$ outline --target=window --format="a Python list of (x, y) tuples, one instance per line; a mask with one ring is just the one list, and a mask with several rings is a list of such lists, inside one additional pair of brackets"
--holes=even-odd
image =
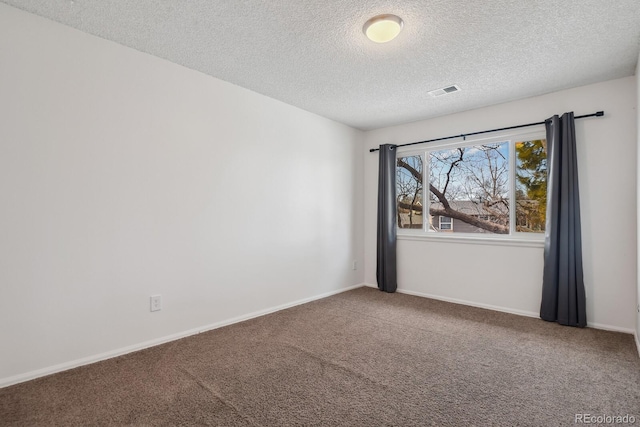
[[(499, 235), (528, 235), (545, 232), (547, 176), (546, 141), (539, 137), (526, 136), (485, 140), (481, 143), (468, 142), (436, 146), (420, 152), (398, 153), (397, 164), (397, 183), (398, 227), (421, 230), (428, 233), (475, 233)], [(428, 180), (428, 187), (422, 184)]]
[(413, 155), (415, 156), (398, 157), (397, 162), (396, 177), (398, 214), (397, 223), (399, 228), (408, 228), (423, 229), (423, 185), (422, 187), (424, 169), (423, 168), (423, 159), (421, 155)]
[(516, 232), (544, 232), (545, 228), (547, 196), (547, 169), (546, 140), (540, 139), (529, 141), (515, 142), (516, 160), (516, 188), (515, 192), (516, 212)]
[(439, 216), (439, 229), (442, 230), (452, 231), (453, 227), (452, 218), (443, 216)]

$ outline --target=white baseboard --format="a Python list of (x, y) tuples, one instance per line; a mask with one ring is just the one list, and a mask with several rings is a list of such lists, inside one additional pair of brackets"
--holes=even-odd
[[(137, 344), (60, 364), (36, 370), (10, 377), (0, 379), (0, 388), (6, 387), (23, 382), (104, 360), (141, 350), (190, 336), (275, 312), (365, 286), (378, 289), (376, 285), (363, 283), (344, 288), (262, 310), (170, 335)], [(433, 299), (514, 314), (529, 317), (539, 318), (538, 313), (519, 310), (453, 298), (445, 297), (402, 289), (398, 289), (397, 292), (415, 296)], [(640, 341), (638, 335), (634, 330), (596, 323), (587, 325), (593, 328), (633, 334), (640, 357)]]
[[(433, 299), (448, 302), (470, 306), (486, 309), (534, 318), (540, 318), (540, 313), (492, 305), (454, 298), (440, 296), (398, 288), (396, 292), (420, 297)], [(635, 335), (635, 331), (632, 329), (598, 323), (594, 323), (588, 322), (586, 326), (596, 329), (625, 333)], [(368, 284), (364, 284), (364, 286), (376, 288), (378, 287), (376, 285)], [(637, 339), (637, 334), (636, 337), (636, 344), (638, 344)]]
[(604, 324), (587, 322), (587, 327), (603, 330), (615, 332), (619, 332), (628, 334), (635, 335), (635, 330), (632, 329), (615, 326)]
[(141, 350), (204, 332), (272, 313), (344, 292), (352, 290), (364, 286), (364, 283), (355, 285), (277, 306), (207, 325), (202, 326), (178, 333), (147, 341), (122, 348), (82, 358), (10, 377), (0, 379), (0, 388), (6, 387), (23, 382), (93, 363)]
[(397, 289), (397, 292), (432, 299), (464, 305), (480, 308), (513, 314), (528, 317), (532, 317), (536, 318), (539, 317), (539, 313), (504, 307), (470, 301), (454, 298), (446, 297), (418, 292), (402, 289)]

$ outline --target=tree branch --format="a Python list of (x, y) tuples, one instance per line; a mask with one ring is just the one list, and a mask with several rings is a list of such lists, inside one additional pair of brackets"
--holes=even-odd
[[(431, 184), (429, 184), (429, 190), (438, 200), (443, 205), (443, 209), (430, 208), (430, 214), (435, 215), (446, 216), (457, 219), (482, 229), (498, 234), (508, 234), (510, 229), (506, 226), (494, 223), (454, 210), (447, 199), (444, 194)], [(397, 158), (397, 166), (404, 168), (415, 178), (417, 182), (422, 183), (423, 178), (422, 173), (410, 165), (400, 158)], [(422, 212), (424, 207), (414, 205), (410, 203), (399, 201), (398, 207), (409, 210), (413, 210)], [(463, 151), (459, 159), (462, 160)]]
[[(509, 234), (509, 227), (504, 225), (493, 223), (455, 210), (449, 207), (441, 209), (433, 208), (430, 209), (430, 215), (439, 216), (445, 216), (457, 219), (473, 226), (498, 234)], [(423, 207), (404, 202), (399, 202), (398, 206), (403, 209), (412, 210), (419, 212), (423, 212)]]
[(457, 149), (459, 153), (459, 158), (451, 163), (450, 167), (446, 174), (446, 180), (442, 193), (443, 195), (446, 194), (447, 189), (450, 182), (450, 175), (453, 170), (459, 163), (463, 161), (464, 152), (464, 148), (457, 148)]

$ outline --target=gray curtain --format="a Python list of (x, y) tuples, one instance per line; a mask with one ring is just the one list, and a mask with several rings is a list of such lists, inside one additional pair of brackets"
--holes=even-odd
[(552, 321), (565, 325), (586, 327), (586, 304), (583, 271), (581, 237), (581, 231), (574, 117), (572, 112), (564, 114), (561, 119), (557, 115), (546, 121), (548, 182), (546, 227), (542, 299), (540, 315), (543, 320)]
[(397, 211), (396, 200), (396, 146), (388, 144), (380, 145), (379, 158), (378, 204), (377, 217), (377, 266), (376, 275), (379, 289), (386, 292), (392, 293), (396, 291), (397, 287), (396, 254), (396, 215)]

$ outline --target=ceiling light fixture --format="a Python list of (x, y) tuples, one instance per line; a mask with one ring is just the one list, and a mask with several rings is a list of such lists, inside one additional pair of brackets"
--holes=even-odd
[(373, 17), (366, 22), (363, 27), (363, 31), (369, 39), (377, 43), (385, 43), (395, 38), (400, 32), (403, 27), (403, 20), (398, 16), (390, 14), (385, 14)]

